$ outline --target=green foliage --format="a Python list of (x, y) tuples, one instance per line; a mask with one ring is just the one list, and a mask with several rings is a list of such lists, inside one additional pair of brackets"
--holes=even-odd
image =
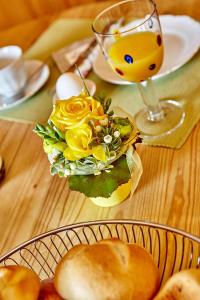
[(128, 118), (121, 118), (117, 117), (115, 118), (114, 119), (114, 123), (115, 123), (117, 128), (119, 131), (122, 138), (125, 137), (129, 136), (131, 133), (132, 129), (133, 129), (131, 124)]
[[(100, 102), (103, 108), (104, 112), (104, 113), (108, 113), (108, 112), (110, 106), (112, 101), (111, 98), (107, 98), (103, 95), (102, 95), (95, 97), (96, 100)], [(111, 113), (112, 115), (112, 112), (109, 113), (109, 114)]]
[(53, 124), (50, 120), (46, 126), (44, 126), (40, 124), (36, 124), (35, 128), (33, 129), (33, 133), (34, 132), (38, 135), (44, 140), (46, 140), (50, 142), (55, 143), (62, 141), (65, 141), (65, 138), (63, 133), (55, 126)]
[(88, 197), (102, 197), (109, 198), (113, 192), (122, 184), (127, 183), (131, 176), (127, 163), (125, 155), (122, 155), (118, 160), (113, 163), (113, 168), (109, 172), (103, 171), (99, 176), (91, 175), (78, 175), (69, 177), (69, 186), (71, 190), (79, 191), (84, 194)]

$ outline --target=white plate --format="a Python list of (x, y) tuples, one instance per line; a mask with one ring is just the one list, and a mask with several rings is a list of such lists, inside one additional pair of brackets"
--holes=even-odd
[[(200, 25), (198, 22), (187, 16), (183, 16), (161, 15), (160, 20), (163, 34), (164, 44), (164, 59), (163, 64), (159, 72), (151, 78), (155, 79), (170, 73), (171, 72), (176, 70), (184, 64), (191, 59), (191, 58), (198, 50), (200, 46)], [(132, 83), (123, 80), (117, 76), (105, 60), (100, 50), (96, 59), (93, 63), (93, 69), (96, 74), (102, 79), (109, 82), (116, 84), (122, 84), (126, 85)]]
[[(86, 79), (84, 80), (90, 95), (93, 96), (96, 90), (96, 85), (92, 80)], [(55, 93), (53, 97), (53, 104), (55, 104), (56, 100), (63, 100), (61, 99), (59, 99), (59, 98), (56, 93)], [(70, 96), (77, 96), (83, 91), (83, 87), (78, 93), (78, 95), (71, 94), (73, 95)], [(66, 99), (62, 99), (64, 100), (66, 100)]]
[(25, 87), (24, 94), (24, 96), (20, 98), (9, 103), (9, 102), (5, 104), (3, 101), (2, 97), (0, 95), (0, 111), (8, 109), (16, 106), (27, 100), (32, 96), (44, 85), (48, 78), (50, 73), (48, 65), (44, 64), (42, 61), (36, 60), (29, 60), (25, 61), (25, 66), (27, 70), (27, 75), (28, 81)]

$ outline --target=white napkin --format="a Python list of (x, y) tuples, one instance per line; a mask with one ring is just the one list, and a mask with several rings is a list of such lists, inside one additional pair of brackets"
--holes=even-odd
[(73, 71), (77, 72), (77, 70), (75, 70), (75, 64), (77, 65), (83, 77), (86, 77), (92, 68), (92, 63), (94, 59), (95, 59), (98, 52), (97, 47), (98, 47), (94, 36), (89, 38), (83, 39), (79, 41), (77, 41), (53, 53), (52, 56), (58, 67), (62, 74), (63, 73), (67, 71)]

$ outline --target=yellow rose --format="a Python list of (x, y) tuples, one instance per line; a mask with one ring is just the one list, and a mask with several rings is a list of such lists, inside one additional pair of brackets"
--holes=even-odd
[(98, 160), (107, 161), (105, 151), (102, 145), (98, 145), (91, 148), (90, 149), (89, 145), (92, 139), (92, 130), (88, 124), (82, 124), (77, 128), (71, 129), (66, 132), (65, 136), (68, 147), (64, 150), (63, 154), (65, 158), (71, 161), (79, 160), (79, 159), (92, 155)]
[(91, 142), (92, 136), (92, 130), (89, 125), (85, 124), (83, 124), (78, 127), (73, 129), (68, 130), (65, 135), (66, 141), (68, 146), (65, 150), (63, 154), (66, 159), (71, 160), (75, 160), (80, 159), (84, 157), (86, 157), (92, 154), (92, 150), (89, 147), (89, 143)]
[(106, 154), (103, 146), (102, 145), (98, 145), (92, 148), (92, 155), (98, 160), (106, 162), (107, 160)]
[(86, 123), (91, 119), (101, 120), (105, 118), (103, 108), (101, 104), (93, 98), (84, 94), (82, 94), (76, 97), (72, 97), (67, 100), (57, 100), (52, 113), (50, 119), (54, 124), (56, 126), (63, 131), (79, 127), (81, 124)]

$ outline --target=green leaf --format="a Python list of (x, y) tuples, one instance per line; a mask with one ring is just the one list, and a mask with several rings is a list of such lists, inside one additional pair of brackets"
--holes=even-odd
[(58, 173), (59, 177), (64, 177), (64, 171), (60, 171), (59, 169)]
[(107, 113), (111, 104), (112, 100), (111, 98), (106, 98), (103, 92), (101, 95), (95, 97), (96, 100), (100, 102), (103, 108), (105, 114), (106, 113)]
[(125, 155), (122, 155), (118, 160), (113, 163), (113, 167), (108, 174), (105, 170), (99, 175), (83, 175), (69, 176), (69, 186), (71, 190), (79, 191), (84, 194), (88, 197), (102, 197), (109, 198), (113, 192), (122, 184), (127, 183), (131, 176), (127, 163)]
[(52, 166), (51, 165), (50, 170), (51, 175), (54, 175), (58, 173), (57, 169), (55, 168), (57, 167)]
[(55, 126), (54, 126), (52, 122), (47, 122), (49, 123), (45, 126), (44, 126), (40, 124), (36, 124), (35, 128), (33, 129), (33, 133), (34, 132), (39, 135), (42, 139), (47, 140), (53, 140), (54, 142), (55, 143), (61, 141), (65, 141), (64, 134)]
[(56, 131), (58, 138), (59, 139), (64, 140), (65, 142), (65, 137), (64, 133), (55, 126), (53, 127), (54, 131)]

